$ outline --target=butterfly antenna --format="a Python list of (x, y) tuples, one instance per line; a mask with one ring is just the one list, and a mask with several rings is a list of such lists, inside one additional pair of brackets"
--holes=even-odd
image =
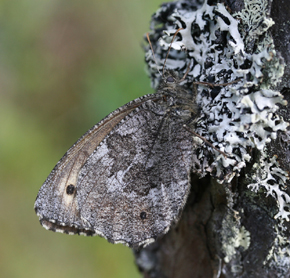
[(155, 63), (157, 67), (158, 73), (159, 71), (160, 76), (162, 76), (162, 75), (158, 68), (158, 64), (156, 59), (152, 45), (149, 37), (149, 31), (146, 35), (148, 41), (151, 49), (152, 51), (153, 56)]
[(190, 70), (190, 62), (189, 64), (186, 71), (184, 75), (178, 82), (179, 83), (183, 81), (186, 77)]
[(161, 76), (164, 76), (165, 65), (168, 57), (169, 55), (170, 50), (172, 46), (172, 44), (176, 36), (180, 31), (184, 29), (185, 28), (179, 28), (175, 33), (173, 37), (168, 50), (167, 53), (164, 63), (162, 73), (164, 74)]

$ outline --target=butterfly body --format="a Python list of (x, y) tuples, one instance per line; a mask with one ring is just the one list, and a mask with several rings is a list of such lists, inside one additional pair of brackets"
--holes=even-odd
[(155, 94), (147, 95), (130, 102), (110, 114), (81, 137), (68, 151), (55, 167), (39, 191), (35, 204), (35, 210), (43, 226), (47, 229), (70, 234), (99, 235), (114, 243), (121, 243), (134, 247), (145, 245), (155, 240), (158, 236), (167, 232), (170, 226), (178, 221), (190, 189), (190, 173), (192, 165), (192, 155), (194, 146), (192, 134), (182, 126), (185, 124), (192, 127), (196, 114), (196, 109), (192, 94), (169, 80), (169, 84), (163, 84)]

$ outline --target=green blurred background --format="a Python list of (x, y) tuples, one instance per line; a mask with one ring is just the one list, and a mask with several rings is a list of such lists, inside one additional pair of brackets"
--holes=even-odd
[(40, 225), (33, 209), (34, 201), (40, 187), (53, 167), (66, 151), (83, 133), (109, 113), (130, 100), (151, 92), (150, 82), (145, 72), (144, 54), (141, 45), (143, 41), (143, 34), (149, 30), (149, 23), (151, 16), (163, 1), (157, 0), (28, 0), (0, 0), (0, 201), (0, 222), (1, 228), (0, 251), (0, 277), (109, 277), (120, 278), (141, 277), (136, 268), (131, 250), (121, 245), (113, 245), (98, 237), (71, 236), (47, 231)]

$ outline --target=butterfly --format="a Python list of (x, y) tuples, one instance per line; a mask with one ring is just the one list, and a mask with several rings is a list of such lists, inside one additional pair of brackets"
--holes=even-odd
[(194, 122), (197, 115), (194, 94), (180, 86), (180, 80), (177, 73), (165, 70), (163, 76), (163, 81), (156, 93), (143, 96), (128, 103), (113, 112), (89, 130), (71, 147), (54, 168), (38, 192), (34, 207), (42, 226), (49, 230), (70, 234), (97, 235), (101, 236), (113, 243), (122, 243), (134, 248), (144, 246), (154, 241), (157, 237), (166, 233), (179, 219), (190, 190), (190, 175), (192, 167), (192, 158), (194, 147), (194, 136), (189, 129), (194, 129)]

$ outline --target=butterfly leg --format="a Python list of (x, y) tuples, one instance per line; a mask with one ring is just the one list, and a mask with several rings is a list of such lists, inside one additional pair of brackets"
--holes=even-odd
[(225, 87), (232, 84), (238, 83), (242, 78), (239, 78), (237, 79), (227, 83), (216, 84), (208, 82), (196, 81), (192, 83), (195, 85), (204, 85), (208, 86), (212, 88), (217, 87)]
[(207, 139), (195, 132), (187, 126), (185, 125), (183, 125), (184, 128), (191, 133), (202, 140), (208, 145), (220, 153), (226, 158), (229, 156), (225, 155), (227, 154), (223, 152), (218, 149), (210, 143)]

